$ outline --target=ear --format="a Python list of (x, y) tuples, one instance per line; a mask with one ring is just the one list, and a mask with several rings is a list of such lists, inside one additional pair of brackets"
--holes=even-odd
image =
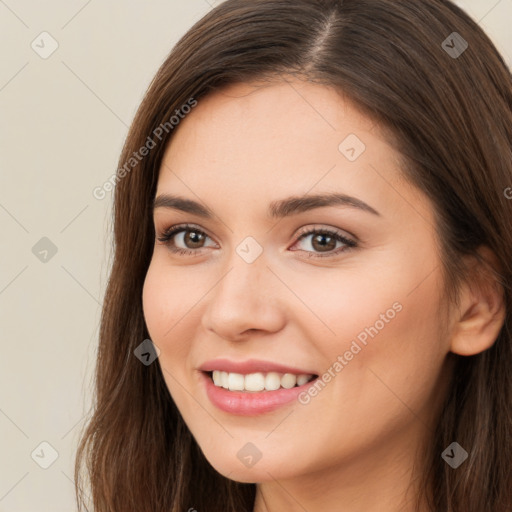
[(495, 275), (492, 271), (499, 272), (499, 266), (498, 261), (493, 252), (487, 246), (480, 246), (478, 252), (485, 262), (479, 262), (473, 255), (469, 281), (463, 284), (460, 293), (460, 308), (454, 313), (450, 349), (454, 353), (465, 356), (474, 355), (484, 351), (492, 346), (498, 336), (506, 317), (506, 311), (503, 286), (499, 280), (499, 275)]

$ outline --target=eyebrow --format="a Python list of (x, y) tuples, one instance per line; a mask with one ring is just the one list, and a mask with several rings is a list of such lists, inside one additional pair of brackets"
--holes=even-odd
[[(292, 196), (288, 198), (271, 202), (269, 206), (268, 213), (269, 217), (275, 219), (286, 217), (308, 211), (317, 208), (335, 206), (346, 206), (357, 209), (378, 216), (382, 216), (379, 212), (363, 201), (357, 198), (341, 193), (332, 193), (328, 194), (324, 194), (297, 196)], [(175, 209), (209, 219), (215, 218), (215, 214), (206, 206), (193, 200), (169, 194), (161, 194), (153, 201), (153, 211), (158, 208), (166, 208)]]

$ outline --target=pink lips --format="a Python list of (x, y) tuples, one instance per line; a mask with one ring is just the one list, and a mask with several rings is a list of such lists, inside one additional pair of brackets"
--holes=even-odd
[(297, 374), (308, 374), (315, 375), (316, 372), (302, 369), (289, 367), (279, 364), (263, 360), (251, 359), (244, 361), (236, 362), (225, 359), (216, 359), (207, 361), (199, 367), (200, 370), (206, 372), (216, 370), (234, 373), (246, 374), (260, 372), (272, 372)]
[(235, 362), (224, 359), (217, 359), (206, 362), (200, 366), (202, 380), (209, 400), (217, 407), (223, 411), (228, 413), (246, 416), (252, 416), (273, 411), (297, 399), (298, 395), (310, 386), (314, 381), (309, 382), (301, 386), (297, 386), (290, 389), (280, 389), (272, 391), (252, 392), (230, 391), (215, 385), (208, 372), (215, 370), (245, 374), (260, 372), (264, 373), (273, 371), (280, 373), (307, 374), (316, 375), (316, 373), (308, 370), (293, 368), (271, 362), (259, 360), (249, 360), (241, 362)]

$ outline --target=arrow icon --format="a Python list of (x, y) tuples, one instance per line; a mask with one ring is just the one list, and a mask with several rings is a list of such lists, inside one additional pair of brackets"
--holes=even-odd
[(134, 354), (144, 365), (148, 366), (153, 363), (155, 359), (159, 356), (160, 352), (158, 348), (150, 339), (146, 339), (134, 350)]
[(31, 251), (34, 255), (40, 262), (45, 263), (49, 262), (55, 255), (58, 251), (57, 246), (47, 237), (43, 237), (32, 247)]
[(353, 162), (365, 151), (366, 147), (363, 141), (353, 133), (347, 135), (343, 141), (338, 145), (338, 149), (343, 156), (349, 161)]
[(253, 467), (262, 457), (262, 453), (254, 444), (249, 442), (244, 445), (237, 453), (237, 457), (238, 457), (242, 464), (249, 468)]
[(458, 444), (457, 442), (453, 442), (445, 449), (441, 455), (444, 461), (454, 469), (458, 468), (468, 457), (468, 452), (465, 451), (463, 447)]
[(259, 243), (252, 237), (248, 236), (237, 245), (236, 251), (245, 262), (250, 264), (254, 261), (260, 256), (263, 251), (263, 249)]
[(59, 46), (58, 42), (52, 35), (45, 31), (43, 31), (35, 37), (32, 41), (30, 45), (33, 50), (43, 59), (47, 59), (57, 50)]
[(30, 456), (35, 463), (42, 469), (46, 469), (52, 465), (58, 458), (59, 454), (51, 444), (45, 441), (43, 441), (31, 452)]
[(468, 43), (458, 32), (453, 32), (442, 42), (441, 46), (450, 56), (451, 58), (455, 59), (459, 57), (468, 47)]

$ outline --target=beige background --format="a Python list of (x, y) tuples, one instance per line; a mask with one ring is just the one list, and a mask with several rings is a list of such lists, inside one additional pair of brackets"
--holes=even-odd
[[(0, 41), (3, 49), (0, 73), (0, 199), (1, 258), (0, 269), (0, 318), (2, 349), (0, 363), (0, 512), (57, 512), (75, 510), (73, 487), (73, 462), (78, 433), (89, 407), (101, 304), (109, 266), (111, 193), (99, 201), (91, 193), (115, 172), (117, 161), (129, 124), (151, 78), (178, 38), (214, 5), (214, 0), (102, 1), (56, 0), (48, 2), (0, 0)], [(512, 0), (462, 0), (456, 3), (467, 9), (493, 39), (508, 62), (512, 66)], [(59, 47), (47, 58), (40, 57), (55, 44)], [(52, 449), (59, 455), (46, 470), (40, 466), (52, 462)]]

